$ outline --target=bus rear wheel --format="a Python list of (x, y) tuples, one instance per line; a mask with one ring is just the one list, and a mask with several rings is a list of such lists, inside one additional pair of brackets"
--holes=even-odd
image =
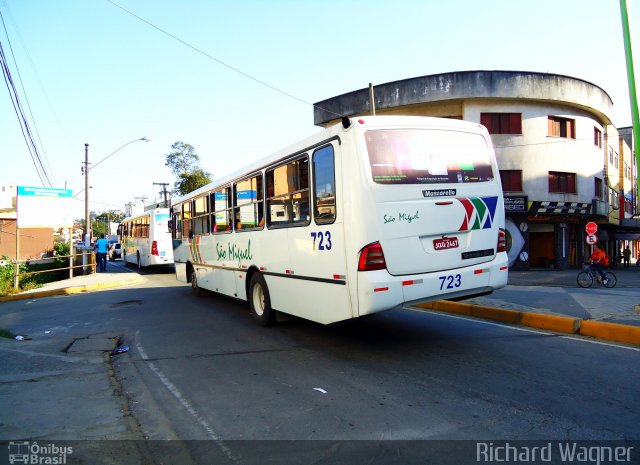
[(249, 302), (251, 310), (251, 316), (256, 323), (262, 326), (269, 326), (275, 324), (275, 312), (271, 307), (269, 291), (263, 276), (259, 273), (255, 273), (251, 279), (249, 289)]
[(198, 297), (202, 297), (202, 290), (199, 286), (197, 276), (197, 272), (194, 270), (192, 270), (191, 275), (191, 285), (192, 293)]

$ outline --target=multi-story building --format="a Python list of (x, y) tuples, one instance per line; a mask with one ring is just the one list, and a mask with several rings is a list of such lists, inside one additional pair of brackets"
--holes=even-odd
[[(314, 124), (325, 127), (343, 117), (375, 113), (446, 117), (478, 122), (487, 127), (495, 146), (505, 198), (510, 265), (514, 269), (527, 269), (531, 267), (564, 268), (580, 265), (589, 255), (594, 238), (585, 233), (585, 224), (592, 221), (598, 224), (597, 240), (604, 245), (611, 256), (619, 256), (623, 246), (639, 237), (636, 223), (630, 219), (637, 210), (637, 167), (631, 148), (631, 131), (627, 128), (617, 130), (611, 119), (613, 102), (605, 90), (589, 82), (573, 77), (545, 73), (512, 71), (467, 71), (417, 77), (361, 89), (316, 103), (314, 109)], [(371, 94), (375, 103), (372, 109)]]

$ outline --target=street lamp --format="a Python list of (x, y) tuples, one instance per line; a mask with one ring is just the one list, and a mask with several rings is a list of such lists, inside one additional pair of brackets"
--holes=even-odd
[[(85, 186), (84, 190), (85, 192), (85, 235), (84, 240), (85, 246), (90, 245), (91, 235), (91, 222), (89, 212), (89, 173), (88, 150), (89, 144), (85, 142), (85, 160), (84, 164)], [(128, 145), (138, 141), (148, 142), (150, 140), (146, 137), (142, 137), (128, 142), (123, 145), (108, 155), (98, 162), (94, 164), (94, 168), (119, 151)], [(79, 195), (82, 191), (81, 191), (75, 195)]]

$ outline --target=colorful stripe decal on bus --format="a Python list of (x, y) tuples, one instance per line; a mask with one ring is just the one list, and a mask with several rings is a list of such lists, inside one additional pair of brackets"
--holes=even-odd
[(482, 197), (460, 198), (455, 199), (462, 204), (465, 210), (465, 217), (458, 231), (464, 231), (480, 229), (490, 229), (492, 226), (497, 205), (498, 199), (497, 195), (492, 197)]
[(192, 260), (196, 263), (203, 263), (202, 260), (202, 256), (200, 250), (200, 241), (201, 237), (197, 234), (194, 238), (189, 241), (191, 250)]

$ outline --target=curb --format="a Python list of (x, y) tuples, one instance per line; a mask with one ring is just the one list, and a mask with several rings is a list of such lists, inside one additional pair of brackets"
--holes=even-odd
[(413, 306), (419, 308), (433, 310), (454, 314), (514, 324), (561, 333), (584, 336), (602, 340), (612, 341), (640, 346), (640, 327), (576, 318), (527, 312), (449, 301), (433, 301)]
[(122, 280), (90, 285), (75, 286), (59, 289), (44, 291), (40, 291), (24, 293), (0, 297), (0, 302), (22, 300), (60, 295), (66, 295), (77, 294), (97, 290), (112, 288), (127, 285), (140, 283), (144, 281), (144, 278), (140, 277), (135, 279)]

